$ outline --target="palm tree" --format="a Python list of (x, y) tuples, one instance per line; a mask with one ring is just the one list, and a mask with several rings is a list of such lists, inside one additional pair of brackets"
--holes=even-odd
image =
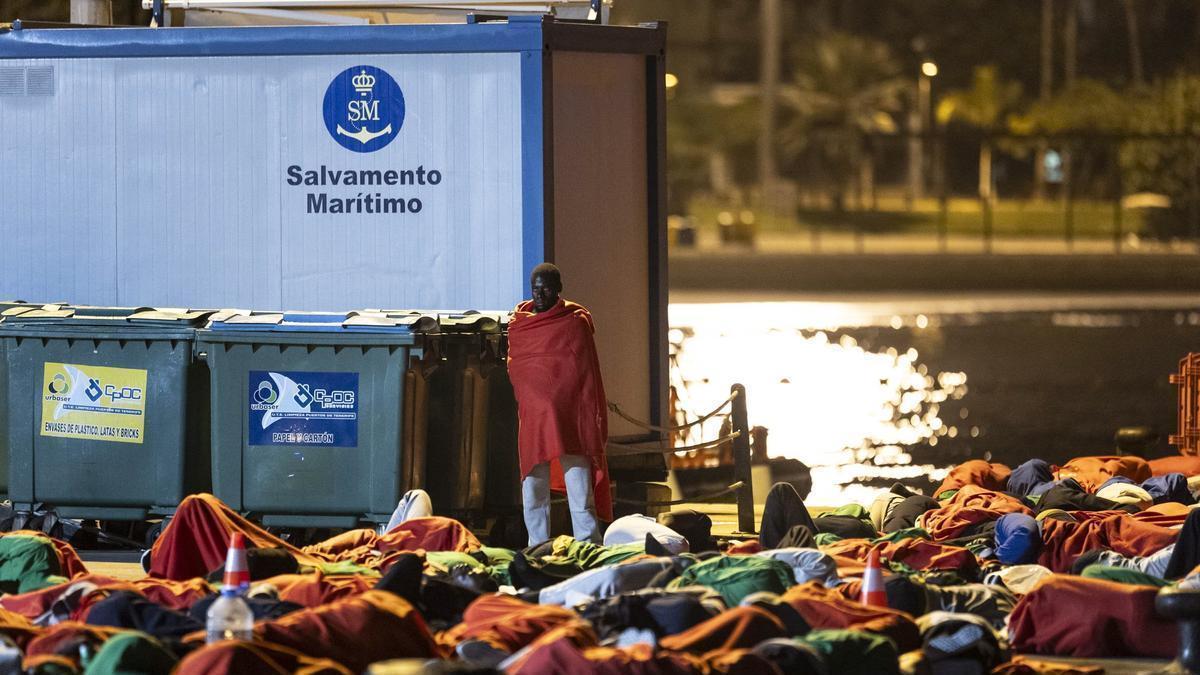
[(995, 66), (981, 66), (974, 70), (971, 88), (949, 93), (939, 101), (936, 115), (939, 123), (944, 124), (953, 121), (960, 121), (976, 128), (985, 133), (980, 145), (979, 170), (979, 197), (985, 200), (993, 200), (991, 175), (992, 163), (992, 144), (991, 135), (1006, 128), (1010, 114), (1016, 110), (1021, 98), (1020, 83), (1001, 81)]
[(831, 190), (835, 209), (843, 209), (845, 189), (853, 182), (861, 198), (864, 188), (869, 192), (873, 184), (873, 158), (865, 141), (870, 134), (897, 132), (895, 115), (900, 109), (908, 81), (899, 76), (899, 66), (885, 44), (856, 36), (832, 33), (795, 53), (795, 86), (782, 92), (781, 100), (792, 113), (780, 128), (780, 143), (784, 156), (794, 159), (807, 152), (821, 165), (820, 172), (831, 179)]
[(1133, 0), (1121, 0), (1126, 20), (1131, 78), (1132, 84), (1139, 87), (1144, 84), (1144, 70), (1141, 49), (1141, 42), (1137, 11)]

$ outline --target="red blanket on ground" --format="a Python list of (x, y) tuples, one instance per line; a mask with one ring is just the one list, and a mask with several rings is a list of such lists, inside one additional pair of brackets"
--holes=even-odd
[(151, 576), (176, 580), (182, 580), (204, 576), (224, 564), (232, 532), (243, 532), (248, 547), (269, 548), (275, 547), (287, 549), (302, 564), (317, 565), (324, 559), (306, 555), (297, 548), (276, 537), (231, 509), (210, 493), (187, 496), (177, 508), (175, 515), (160, 537), (154, 543), (151, 554)]
[(610, 491), (604, 450), (607, 444), (607, 401), (602, 382), (598, 357), (593, 339), (594, 327), (590, 314), (582, 305), (560, 299), (554, 308), (534, 314), (531, 300), (518, 305), (509, 326), (509, 374), (518, 406), (520, 462), (521, 475), (525, 476), (539, 463), (552, 462), (555, 485), (561, 486), (561, 469), (554, 460), (565, 454), (587, 456), (593, 465), (596, 513), (604, 520), (612, 520)]
[[(109, 638), (125, 630), (113, 627), (89, 625), (74, 621), (65, 621), (45, 629), (28, 642), (25, 649), (25, 663), (28, 668), (30, 660), (37, 657), (64, 653), (62, 647), (75, 641), (84, 640), (97, 644), (105, 642)], [(71, 656), (73, 662), (77, 657), (79, 652), (76, 648)]]
[(186, 656), (174, 670), (174, 675), (209, 675), (213, 673), (221, 673), (225, 675), (351, 675), (352, 671), (330, 660), (314, 658), (281, 646), (257, 642), (224, 641), (202, 647)]
[(457, 520), (438, 516), (408, 519), (382, 535), (368, 529), (350, 530), (319, 543), (302, 549), (304, 553), (332, 561), (350, 561), (369, 566), (387, 567), (379, 563), (382, 558), (386, 558), (386, 554), (398, 551), (472, 551), (480, 548), (481, 544), (474, 534)]
[[(835, 557), (835, 563), (840, 559), (852, 559), (863, 565), (867, 562), (870, 551), (874, 548), (878, 548), (882, 558), (895, 562), (904, 564), (916, 570), (956, 570), (972, 576), (978, 569), (978, 559), (968, 550), (961, 547), (931, 542), (920, 538), (910, 538), (895, 542), (883, 542), (873, 545), (866, 539), (855, 539), (841, 540), (820, 548), (824, 552)], [(843, 573), (841, 563), (838, 572), (843, 576), (852, 576), (847, 572)]]
[(1065, 575), (1054, 575), (1044, 580), (1018, 602), (1010, 617), (1009, 636), (1014, 649), (1019, 652), (1078, 657), (1105, 657), (1138, 656), (1173, 658), (1178, 648), (1178, 630), (1174, 622), (1157, 616), (1154, 605), (1158, 589)]
[(936, 497), (946, 491), (960, 488), (966, 485), (974, 485), (990, 490), (1001, 491), (1005, 489), (1011, 470), (1008, 466), (998, 463), (991, 463), (981, 460), (970, 460), (952, 468), (940, 486), (932, 493)]
[(471, 603), (463, 613), (463, 622), (441, 635), (441, 641), (450, 647), (466, 639), (478, 639), (510, 652), (514, 652), (528, 645), (540, 636), (554, 629), (578, 620), (578, 614), (568, 609), (554, 605), (536, 605), (508, 595), (495, 594), (482, 596)]
[(1038, 563), (1056, 572), (1069, 572), (1076, 558), (1087, 551), (1098, 548), (1107, 548), (1126, 556), (1145, 556), (1156, 552), (1178, 539), (1177, 530), (1119, 511), (1073, 512), (1080, 522), (1072, 522), (1054, 519), (1045, 519), (1041, 523), (1043, 547)]
[[(256, 623), (254, 630), (255, 639), (320, 659), (330, 659), (355, 672), (363, 672), (373, 662), (399, 658), (444, 659), (446, 655), (430, 633), (423, 618), (406, 600), (386, 591), (371, 590), (357, 596), (294, 612), (275, 620)], [(185, 643), (203, 644), (206, 635), (201, 631), (186, 636)]]
[(919, 648), (921, 644), (920, 632), (909, 614), (902, 611), (880, 607), (869, 607), (847, 599), (835, 590), (826, 588), (818, 582), (812, 581), (792, 587), (782, 595), (782, 600), (792, 606), (814, 628), (851, 628), (881, 634), (893, 640), (902, 653)]
[(372, 588), (378, 579), (359, 575), (327, 576), (318, 571), (307, 574), (297, 574), (281, 575), (264, 579), (263, 583), (270, 584), (279, 590), (279, 600), (291, 602), (307, 607), (313, 607), (358, 595)]
[[(569, 638), (562, 638), (540, 645), (525, 658), (518, 668), (509, 670), (516, 675), (540, 675), (562, 673), (596, 675), (699, 675), (703, 673), (718, 673), (727, 671), (706, 669), (700, 659), (687, 654), (662, 652), (655, 652), (649, 645), (640, 644), (624, 649), (596, 646), (580, 647)], [(740, 671), (745, 673), (770, 672), (766, 669)]]
[(9, 610), (0, 609), (0, 633), (9, 637), (20, 647), (24, 648), (26, 644), (40, 633), (42, 629), (33, 625), (27, 618)]
[(739, 648), (751, 648), (764, 640), (787, 636), (787, 631), (781, 620), (766, 610), (752, 606), (739, 606), (727, 610), (681, 633), (662, 638), (659, 642), (660, 648), (700, 655), (716, 650), (726, 651)]
[(1115, 476), (1124, 476), (1139, 484), (1152, 476), (1150, 466), (1143, 458), (1131, 456), (1093, 456), (1072, 459), (1055, 472), (1056, 479), (1075, 478), (1086, 491), (1094, 492), (1109, 479)]
[(301, 565), (316, 566), (326, 562), (351, 561), (369, 566), (387, 568), (387, 553), (406, 550), (467, 551), (481, 547), (478, 539), (458, 521), (442, 517), (413, 518), (382, 535), (368, 529), (350, 530), (318, 544), (300, 549), (276, 537), (235, 512), (210, 493), (188, 496), (178, 507), (174, 518), (152, 548), (150, 575), (161, 578), (183, 580), (204, 576), (224, 564), (232, 532), (243, 532), (249, 547), (286, 549)]
[(955, 538), (963, 535), (970, 526), (980, 523), (998, 519), (1002, 515), (1015, 512), (1033, 515), (1016, 497), (973, 485), (965, 485), (941, 507), (923, 514), (917, 524), (925, 528), (935, 541)]
[[(78, 584), (93, 584), (97, 590), (127, 590), (143, 595), (148, 599), (167, 608), (177, 610), (189, 607), (199, 599), (212, 593), (212, 589), (203, 579), (195, 578), (184, 581), (173, 581), (146, 577), (142, 579), (127, 581), (99, 574), (85, 574), (63, 583), (23, 594), (0, 597), (0, 608), (20, 615), (29, 619), (35, 619), (49, 610), (53, 603)], [(85, 600), (80, 602), (71, 618), (78, 619), (91, 604)]]

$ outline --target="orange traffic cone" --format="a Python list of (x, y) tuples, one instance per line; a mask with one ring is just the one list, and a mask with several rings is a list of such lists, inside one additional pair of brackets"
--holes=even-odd
[(226, 588), (241, 588), (248, 587), (250, 582), (250, 574), (248, 568), (244, 537), (242, 533), (238, 532), (232, 534), (224, 571), (223, 584)]
[(870, 552), (862, 580), (861, 601), (864, 605), (871, 606), (888, 607), (888, 603), (883, 580), (881, 568), (879, 549), (874, 547)]

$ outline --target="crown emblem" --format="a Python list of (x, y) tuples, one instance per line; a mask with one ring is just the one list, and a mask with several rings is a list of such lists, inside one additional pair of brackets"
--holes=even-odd
[(364, 70), (352, 78), (352, 84), (356, 91), (362, 96), (367, 96), (372, 90), (376, 82), (376, 78)]

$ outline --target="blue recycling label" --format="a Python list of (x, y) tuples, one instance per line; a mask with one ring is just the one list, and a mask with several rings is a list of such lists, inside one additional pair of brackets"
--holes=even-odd
[(405, 100), (400, 87), (388, 72), (373, 66), (361, 65), (347, 69), (336, 76), (327, 88), (323, 101), (323, 117), (327, 130), (335, 141), (347, 149), (361, 153), (375, 152), (387, 146), (398, 134), (405, 120)]
[(358, 372), (249, 371), (249, 445), (294, 445), (344, 447), (357, 447), (358, 417)]

